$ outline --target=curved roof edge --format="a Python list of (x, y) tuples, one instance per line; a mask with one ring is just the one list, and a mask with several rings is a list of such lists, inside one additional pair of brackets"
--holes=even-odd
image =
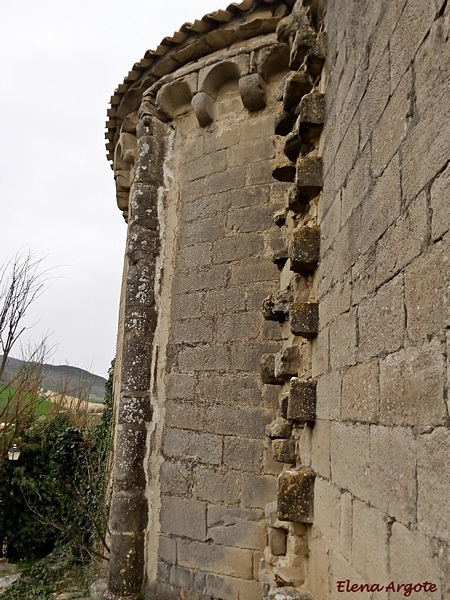
[[(105, 136), (106, 140), (107, 160), (112, 161), (114, 148), (120, 126), (125, 116), (120, 114), (123, 101), (132, 89), (136, 92), (135, 96), (140, 97), (144, 90), (140, 90), (143, 78), (147, 83), (155, 82), (168, 73), (221, 48), (210, 46), (206, 43), (204, 48), (199, 48), (194, 51), (194, 56), (189, 52), (176, 59), (174, 55), (182, 49), (187, 48), (210, 32), (220, 29), (235, 19), (245, 15), (259, 8), (265, 8), (284, 6), (290, 11), (296, 0), (243, 0), (239, 3), (235, 2), (222, 9), (207, 14), (192, 23), (186, 22), (170, 37), (165, 37), (155, 50), (148, 50), (140, 61), (134, 64), (122, 83), (118, 85), (110, 100), (110, 105), (107, 111), (106, 131)], [(123, 107), (128, 114), (137, 108), (138, 102), (136, 97), (131, 97), (129, 107)], [(173, 56), (173, 60), (169, 61), (169, 65), (158, 71), (157, 67), (164, 57), (168, 58)]]

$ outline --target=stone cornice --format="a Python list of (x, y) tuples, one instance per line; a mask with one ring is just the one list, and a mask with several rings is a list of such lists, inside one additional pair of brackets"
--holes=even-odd
[(107, 159), (113, 161), (114, 151), (123, 121), (129, 114), (138, 109), (143, 93), (161, 78), (191, 62), (198, 60), (210, 54), (244, 40), (250, 39), (259, 35), (274, 32), (279, 21), (290, 12), (295, 0), (244, 0), (240, 3), (232, 3), (224, 10), (219, 10), (208, 14), (193, 23), (186, 23), (171, 37), (165, 37), (155, 50), (148, 50), (142, 60), (135, 64), (124, 80), (116, 89), (110, 100), (110, 106), (107, 111), (106, 131), (105, 135), (106, 139)]

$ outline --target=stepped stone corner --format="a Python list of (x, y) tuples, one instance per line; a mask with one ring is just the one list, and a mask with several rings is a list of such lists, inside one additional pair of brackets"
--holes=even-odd
[(138, 61), (112, 95), (106, 125), (106, 146), (116, 185), (116, 203), (126, 222), (127, 236), (114, 383), (116, 422), (110, 522), (110, 562), (105, 598), (109, 600), (334, 600), (349, 586), (363, 599), (398, 596), (397, 584), (421, 599), (445, 600), (450, 597), (449, 427), (450, 257), (450, 4), (445, 0), (344, 0), (243, 0), (187, 23)]

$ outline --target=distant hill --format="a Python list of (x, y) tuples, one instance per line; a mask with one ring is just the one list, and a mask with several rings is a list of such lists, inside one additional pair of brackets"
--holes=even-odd
[[(69, 396), (79, 397), (79, 393), (85, 394), (87, 390), (91, 396), (95, 396), (104, 400), (106, 379), (100, 376), (91, 373), (85, 370), (67, 365), (58, 365), (44, 364), (43, 382), (42, 387), (45, 389), (58, 392), (64, 391)], [(25, 361), (9, 357), (7, 363), (3, 376), (4, 381), (12, 380)]]

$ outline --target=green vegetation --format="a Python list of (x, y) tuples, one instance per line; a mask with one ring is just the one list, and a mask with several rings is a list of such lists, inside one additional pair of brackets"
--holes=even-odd
[[(17, 403), (18, 403), (16, 390), (11, 386), (4, 385), (0, 382), (0, 414), (5, 421), (7, 422), (9, 414), (13, 416), (17, 413)], [(31, 394), (28, 393), (21, 397), (20, 401), (33, 408), (33, 411), (38, 415), (46, 415), (54, 411), (54, 404), (44, 398), (36, 401)]]
[(72, 587), (75, 581), (79, 589), (88, 595), (89, 582), (92, 572), (92, 566), (88, 563), (83, 564), (67, 547), (61, 547), (56, 549), (48, 556), (24, 569), (21, 576), (2, 596), (2, 600), (51, 600), (55, 594), (63, 592)]
[(106, 398), (98, 396), (94, 394), (90, 394), (89, 398), (89, 402), (101, 404), (104, 404)]
[[(92, 558), (105, 557), (108, 551), (106, 540), (108, 505), (106, 498), (108, 479), (108, 463), (111, 451), (113, 414), (112, 399), (112, 366), (106, 386), (105, 407), (100, 423), (96, 426), (76, 424), (68, 412), (34, 419), (25, 430), (18, 442), (22, 450), (18, 465), (14, 467), (8, 514), (5, 522), (8, 559), (16, 561), (21, 560), (42, 559), (28, 570), (4, 594), (2, 600), (48, 600), (53, 592), (63, 590), (74, 581), (80, 582), (80, 570), (83, 574)], [(0, 472), (0, 489), (5, 489), (9, 473), (5, 465)]]

